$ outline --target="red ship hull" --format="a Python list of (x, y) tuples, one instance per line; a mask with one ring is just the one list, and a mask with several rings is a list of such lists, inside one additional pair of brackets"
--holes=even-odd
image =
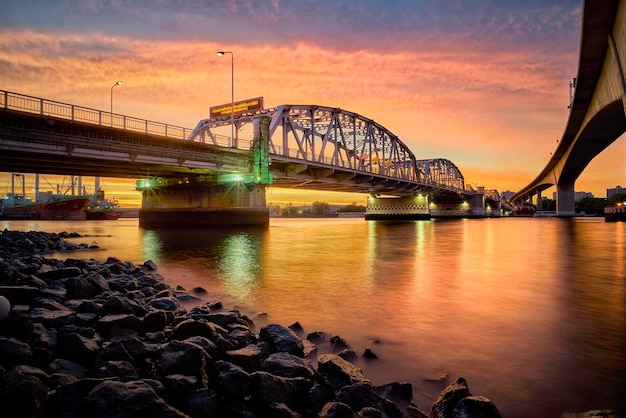
[(85, 220), (84, 206), (89, 202), (89, 197), (84, 197), (71, 197), (60, 199), (52, 199), (46, 202), (29, 203), (27, 204), (9, 207), (3, 207), (2, 212), (2, 217), (6, 219), (30, 219), (53, 220)]

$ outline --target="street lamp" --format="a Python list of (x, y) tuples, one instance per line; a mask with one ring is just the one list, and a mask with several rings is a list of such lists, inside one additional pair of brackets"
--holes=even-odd
[(231, 130), (232, 146), (236, 147), (237, 145), (235, 139), (234, 111), (234, 53), (231, 51), (218, 51), (217, 54), (219, 56), (223, 56), (226, 54), (231, 54)]
[(122, 81), (117, 81), (111, 88), (110, 110), (110, 116), (111, 120), (110, 121), (112, 127), (113, 115), (113, 88), (117, 86), (122, 84)]

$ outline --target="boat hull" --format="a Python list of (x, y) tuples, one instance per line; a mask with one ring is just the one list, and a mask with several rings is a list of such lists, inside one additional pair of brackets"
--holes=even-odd
[(88, 220), (116, 220), (123, 216), (123, 212), (119, 211), (89, 211), (85, 210), (86, 218)]
[(89, 200), (89, 197), (73, 197), (65, 199), (54, 201), (31, 203), (17, 206), (7, 207), (3, 207), (2, 214), (2, 218), (7, 219), (29, 219), (52, 220), (84, 220), (86, 217), (83, 209)]

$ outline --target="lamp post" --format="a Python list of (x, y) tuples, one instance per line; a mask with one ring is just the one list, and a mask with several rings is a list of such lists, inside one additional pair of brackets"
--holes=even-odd
[(113, 88), (117, 86), (122, 84), (122, 81), (118, 81), (111, 87), (110, 106), (110, 119), (111, 117), (110, 123), (112, 127), (113, 115)]
[(235, 138), (234, 112), (234, 53), (231, 51), (218, 51), (217, 54), (219, 56), (223, 56), (226, 54), (231, 54), (231, 134), (232, 146), (237, 147), (237, 144)]

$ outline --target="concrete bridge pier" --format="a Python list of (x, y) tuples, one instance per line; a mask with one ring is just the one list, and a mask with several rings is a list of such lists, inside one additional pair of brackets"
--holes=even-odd
[(385, 198), (374, 196), (368, 196), (365, 216), (365, 220), (429, 220), (431, 217), (428, 206), (428, 196), (424, 195), (419, 195), (410, 197), (393, 197)]
[(265, 187), (273, 181), (269, 168), (268, 146), (269, 140), (269, 125), (271, 118), (260, 116), (254, 120), (253, 158), (251, 163), (242, 163), (250, 165), (240, 173), (216, 173), (199, 178), (195, 177), (172, 179), (158, 178), (160, 179), (139, 180), (137, 189), (142, 191), (142, 207), (139, 213), (139, 225), (144, 226), (252, 226), (267, 227), (269, 223), (269, 210), (266, 204)]
[(482, 217), (486, 216), (485, 203), (485, 197), (484, 193), (477, 193), (471, 197), (470, 202), (470, 212), (472, 217)]
[(556, 212), (557, 216), (568, 217), (575, 216), (575, 197), (574, 184), (572, 183), (570, 184), (557, 184), (556, 187), (557, 191), (556, 195), (557, 199), (556, 206)]
[(202, 184), (190, 184), (186, 183), (161, 186), (157, 188), (149, 187), (142, 189), (142, 207), (139, 213), (139, 226), (267, 226), (269, 222), (269, 211), (266, 206), (265, 187), (259, 187), (249, 188), (239, 180), (232, 183)]

